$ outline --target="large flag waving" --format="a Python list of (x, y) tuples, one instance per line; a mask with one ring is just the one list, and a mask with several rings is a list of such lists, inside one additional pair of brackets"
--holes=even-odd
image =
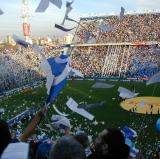
[[(47, 100), (47, 102), (48, 104), (54, 101), (55, 98), (65, 86), (66, 85), (67, 77), (70, 76), (78, 76), (83, 77), (83, 74), (77, 70), (70, 67), (70, 60), (69, 55), (65, 54), (62, 54), (58, 57), (46, 59), (45, 55), (43, 53), (43, 49), (39, 47), (41, 46), (35, 45), (31, 45), (33, 44), (28, 43), (24, 40), (15, 35), (13, 37), (16, 42), (20, 45), (24, 47), (31, 47), (37, 55), (39, 55), (41, 59), (40, 69), (44, 72), (47, 78), (46, 87), (47, 89), (47, 93), (49, 96)], [(65, 47), (70, 47), (70, 45), (68, 46), (66, 45)]]
[(147, 81), (146, 85), (150, 85), (151, 84), (160, 82), (160, 71), (154, 75)]
[(49, 103), (53, 102), (55, 98), (65, 86), (67, 81), (67, 77), (70, 71), (69, 64), (69, 60), (70, 62), (68, 55), (61, 54), (58, 58), (60, 60), (56, 61), (56, 58), (50, 58), (47, 60), (50, 66), (52, 73), (54, 77), (51, 88), (49, 88), (51, 89), (47, 91), (51, 92), (49, 94), (48, 100), (47, 98), (47, 103)]
[[(55, 98), (66, 85), (67, 79), (67, 78), (69, 75), (73, 76), (78, 76), (83, 77), (83, 75), (78, 71), (70, 67), (70, 60), (69, 55), (62, 54), (58, 57), (52, 58), (50, 58), (46, 60), (44, 59), (42, 62), (42, 70), (46, 73), (47, 77), (47, 81), (46, 85), (47, 89), (47, 94), (48, 92), (49, 96), (47, 100), (47, 103), (49, 103), (53, 102)], [(43, 63), (44, 61), (44, 65)]]

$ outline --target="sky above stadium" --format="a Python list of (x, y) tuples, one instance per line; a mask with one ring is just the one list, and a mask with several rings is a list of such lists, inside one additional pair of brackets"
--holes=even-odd
[[(125, 11), (130, 11), (151, 10), (156, 9), (160, 10), (160, 0), (75, 0), (73, 5), (73, 9), (70, 14), (70, 18), (71, 17), (77, 20), (82, 16), (93, 15), (97, 14), (98, 15), (103, 13), (104, 14), (114, 13), (118, 15), (120, 11), (120, 7), (122, 6), (127, 10)], [(65, 10), (65, 4), (66, 0), (63, 0), (63, 5), (61, 9), (59, 9), (55, 6), (51, 4), (45, 13), (36, 13), (34, 12), (40, 1), (41, 0), (29, 0), (30, 14), (29, 23), (30, 21), (31, 29), (31, 35), (34, 36), (45, 36), (49, 35), (50, 37), (63, 35), (64, 33), (54, 28), (54, 24), (56, 23), (60, 24), (61, 23), (64, 16)], [(0, 18), (1, 23), (0, 24), (0, 39), (6, 37), (4, 36), (11, 34), (11, 35), (14, 33), (20, 36), (22, 36), (22, 17), (21, 19), (22, 11), (22, 0), (0, 0), (0, 9), (2, 9), (5, 14), (1, 15)], [(76, 24), (69, 22), (68, 22), (64, 25), (72, 26)]]

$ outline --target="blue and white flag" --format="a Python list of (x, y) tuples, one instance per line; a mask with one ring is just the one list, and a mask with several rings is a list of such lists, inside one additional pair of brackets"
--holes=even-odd
[(35, 12), (45, 12), (45, 11), (49, 6), (49, 2), (50, 2), (56, 6), (60, 9), (62, 5), (62, 0), (41, 0)]
[(139, 152), (139, 151), (135, 146), (135, 145), (129, 138), (125, 138), (125, 144), (128, 145), (130, 150), (129, 149), (129, 153), (130, 157), (131, 157), (135, 158)]
[(146, 85), (148, 85), (160, 82), (160, 72), (157, 73), (151, 77), (150, 78), (147, 82)]
[(49, 96), (47, 100), (47, 103), (49, 103), (53, 102), (55, 98), (65, 86), (67, 81), (67, 77), (70, 71), (69, 64), (70, 61), (68, 55), (61, 54), (59, 57), (55, 58), (51, 58), (47, 59), (48, 62), (51, 70), (52, 72), (52, 76), (53, 74), (54, 78), (52, 82), (51, 88), (47, 88), (50, 90), (48, 90), (49, 92)]
[[(40, 68), (45, 74), (47, 78), (46, 86), (47, 90), (47, 93), (49, 96), (47, 100), (47, 102), (48, 104), (54, 101), (55, 98), (66, 85), (67, 81), (67, 77), (70, 76), (79, 76), (83, 77), (82, 73), (77, 70), (74, 69), (70, 67), (70, 58), (68, 54), (66, 53), (64, 53), (57, 57), (46, 59), (44, 54), (43, 54), (41, 50), (40, 49), (41, 61)], [(69, 47), (68, 45), (67, 47)], [(37, 52), (37, 49), (36, 50)]]
[(4, 14), (4, 13), (0, 8), (0, 15)]
[(129, 127), (125, 127), (121, 129), (121, 131), (124, 135), (126, 138), (132, 139), (136, 137), (137, 137), (137, 132), (131, 128)]
[(47, 127), (52, 131), (58, 132), (65, 133), (66, 130), (70, 130), (72, 127), (69, 119), (63, 116), (59, 115), (52, 115), (51, 119), (51, 123), (47, 124), (45, 124), (46, 126)]
[(43, 134), (37, 136), (39, 142), (40, 142), (44, 143), (49, 141), (49, 138), (47, 134), (43, 133)]

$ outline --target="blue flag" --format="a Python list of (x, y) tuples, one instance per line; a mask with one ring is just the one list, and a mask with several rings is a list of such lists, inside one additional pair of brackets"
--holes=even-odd
[(47, 100), (47, 103), (49, 103), (53, 102), (55, 98), (65, 86), (67, 81), (67, 77), (69, 73), (69, 66), (68, 68), (69, 63), (69, 59), (68, 55), (65, 55), (63, 54), (58, 57), (56, 58), (50, 58), (47, 60), (51, 68), (52, 74), (53, 74), (55, 78), (53, 80), (52, 87), (51, 85), (49, 96)]

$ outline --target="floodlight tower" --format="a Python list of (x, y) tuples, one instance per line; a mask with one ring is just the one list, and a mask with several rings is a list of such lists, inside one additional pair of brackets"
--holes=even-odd
[(24, 37), (27, 42), (30, 42), (30, 25), (28, 20), (30, 16), (29, 11), (29, 0), (22, 0), (22, 13), (23, 27), (23, 33)]

